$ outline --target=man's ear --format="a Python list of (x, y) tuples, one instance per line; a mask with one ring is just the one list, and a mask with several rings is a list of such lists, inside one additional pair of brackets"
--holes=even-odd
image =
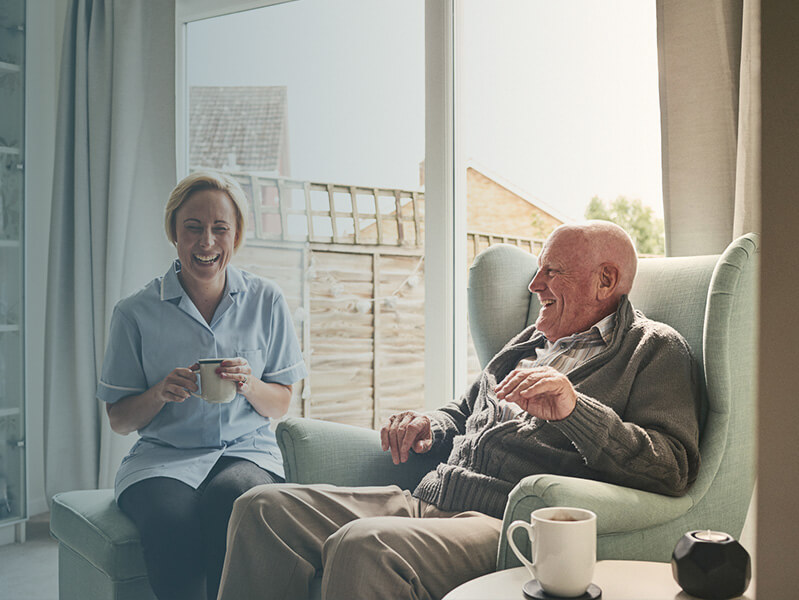
[(603, 263), (599, 268), (599, 285), (597, 289), (597, 298), (601, 301), (613, 296), (619, 281), (619, 269), (614, 263)]

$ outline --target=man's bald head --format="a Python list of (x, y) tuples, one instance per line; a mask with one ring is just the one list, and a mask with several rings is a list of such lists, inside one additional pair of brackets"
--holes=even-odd
[(594, 220), (578, 223), (561, 225), (553, 231), (547, 241), (548, 244), (557, 236), (567, 236), (586, 253), (592, 267), (597, 268), (606, 263), (614, 264), (619, 271), (618, 296), (629, 294), (637, 271), (637, 255), (634, 243), (629, 234), (621, 227), (609, 221)]
[(616, 310), (623, 295), (630, 292), (637, 268), (637, 258), (633, 242), (627, 233), (620, 227), (612, 223), (603, 221), (589, 221), (584, 223), (563, 225), (554, 230), (547, 239), (538, 258), (538, 270), (529, 287), (530, 291), (537, 294), (542, 307), (535, 325), (552, 341), (586, 330), (603, 318)]

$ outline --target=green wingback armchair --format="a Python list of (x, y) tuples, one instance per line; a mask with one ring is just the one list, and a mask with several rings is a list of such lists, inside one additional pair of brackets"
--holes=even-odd
[[(598, 558), (668, 561), (678, 539), (688, 530), (710, 528), (740, 536), (754, 485), (754, 368), (756, 353), (754, 338), (758, 237), (752, 233), (733, 242), (720, 256), (642, 259), (630, 300), (649, 317), (669, 324), (681, 332), (702, 364), (707, 390), (707, 410), (701, 437), (702, 466), (697, 481), (683, 498), (668, 497), (596, 481), (544, 474), (525, 477), (510, 494), (504, 516), (505, 528), (514, 519), (529, 519), (529, 512), (543, 506), (567, 505), (592, 509), (598, 516)], [(415, 455), (404, 465), (394, 466), (388, 454), (380, 450), (377, 431), (308, 419), (290, 418), (278, 424), (277, 433), (289, 481), (301, 483), (331, 483), (341, 485), (380, 485), (394, 483), (411, 490), (425, 472), (435, 465), (423, 455)], [(508, 339), (534, 320), (539, 310), (537, 298), (526, 290), (536, 268), (536, 258), (510, 245), (497, 245), (481, 253), (471, 266), (468, 295), (471, 331), (480, 362), (484, 365)], [(503, 536), (498, 550), (497, 569), (518, 565)]]

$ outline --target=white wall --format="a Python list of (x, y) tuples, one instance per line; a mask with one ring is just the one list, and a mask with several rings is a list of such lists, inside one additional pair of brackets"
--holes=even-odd
[(64, 23), (68, 0), (28, 0), (26, 66), (26, 200), (27, 204), (25, 258), (26, 262), (26, 365), (28, 508), (30, 516), (47, 510), (44, 483), (43, 399), (43, 372), (46, 283), (48, 264), (50, 217), (58, 79)]

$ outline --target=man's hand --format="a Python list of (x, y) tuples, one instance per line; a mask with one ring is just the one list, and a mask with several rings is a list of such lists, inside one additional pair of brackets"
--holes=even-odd
[(526, 369), (517, 369), (510, 372), (497, 386), (495, 390), (498, 399), (504, 400), (518, 404), (522, 409), (536, 417), (547, 420), (560, 420), (570, 416), (576, 405), (577, 395), (571, 383), (567, 377), (552, 367), (545, 366)]
[(383, 451), (390, 450), (394, 464), (407, 462), (410, 449), (417, 453), (423, 453), (430, 450), (433, 440), (430, 419), (425, 415), (412, 411), (404, 411), (391, 416), (388, 421), (380, 430), (381, 445)]

